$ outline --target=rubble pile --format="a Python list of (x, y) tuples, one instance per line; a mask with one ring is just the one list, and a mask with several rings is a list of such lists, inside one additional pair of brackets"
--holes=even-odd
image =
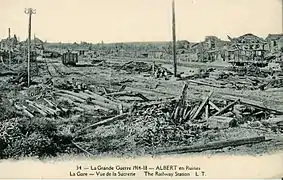
[(153, 63), (153, 65), (151, 65), (147, 63), (141, 62), (131, 61), (119, 66), (113, 66), (114, 69), (118, 70), (122, 70), (126, 71), (130, 73), (147, 73), (152, 75), (153, 77), (158, 78), (166, 78), (170, 77), (173, 73), (171, 72), (167, 69), (163, 67), (162, 66), (161, 64), (157, 64)]
[(151, 66), (148, 64), (143, 62), (139, 62), (132, 61), (128, 62), (124, 64), (117, 68), (117, 70), (123, 70), (128, 72), (135, 73), (150, 72), (151, 70)]
[[(278, 116), (276, 122), (271, 124), (275, 126), (267, 126), (272, 123), (265, 123), (271, 121), (277, 112), (272, 112), (256, 105), (256, 104), (248, 105), (242, 102), (238, 99), (233, 101), (215, 99), (211, 98), (212, 93), (211, 93), (201, 101), (189, 100), (189, 99), (182, 103), (182, 98), (178, 101), (174, 100), (165, 104), (158, 104), (136, 112), (136, 115), (139, 116), (138, 121), (139, 129), (143, 129), (143, 132), (139, 132), (136, 138), (137, 144), (143, 147), (151, 148), (173, 146), (171, 147), (192, 145), (196, 143), (201, 142), (210, 137), (208, 136), (209, 132), (220, 132), (229, 129), (233, 130), (241, 127), (260, 128), (271, 128), (270, 130), (283, 133), (282, 125), (283, 121), (282, 116)], [(140, 118), (141, 114), (144, 118)]]
[[(192, 99), (187, 96), (188, 86), (186, 82), (179, 98), (170, 99), (159, 101), (152, 101), (140, 92), (128, 91), (124, 86), (115, 91), (107, 92), (103, 94), (92, 91), (90, 87), (80, 88), (62, 83), (61, 86), (51, 86), (47, 84), (36, 85), (24, 90), (8, 104), (7, 98), (2, 98), (1, 111), (2, 111), (1, 136), (2, 158), (35, 155), (40, 157), (47, 156), (54, 156), (59, 153), (74, 152), (83, 152), (91, 155), (99, 153), (116, 152), (141, 151), (141, 153), (155, 153), (155, 147), (163, 148), (180, 147), (207, 141), (214, 137), (208, 136), (209, 132), (224, 131), (228, 129), (236, 129), (241, 127), (260, 128), (268, 129), (275, 132), (282, 132), (282, 119), (278, 116), (281, 112), (267, 108), (255, 102), (248, 102), (239, 98), (224, 97), (220, 98), (213, 97), (212, 91), (202, 99)], [(139, 98), (134, 103), (121, 99), (123, 96)], [(279, 117), (279, 120), (273, 119)]]
[[(161, 84), (160, 78), (167, 78), (173, 75), (170, 71), (160, 65), (132, 61), (122, 65), (120, 63), (112, 64), (102, 61), (95, 64), (104, 68), (114, 68), (118, 74), (120, 70), (129, 72), (132, 76), (139, 73), (147, 74), (155, 78), (150, 78), (152, 86), (148, 91), (138, 88), (150, 86), (145, 76), (131, 77), (126, 76), (122, 78), (116, 77), (107, 79), (108, 75), (106, 71), (102, 75), (92, 79), (92, 75), (79, 78), (84, 73), (66, 72), (55, 65), (48, 66), (49, 72), (33, 78), (38, 83), (32, 83), (30, 87), (26, 87), (27, 75), (25, 70), (16, 69), (12, 72), (17, 72), (9, 80), (1, 82), (0, 105), (0, 154), (1, 158), (29, 156), (54, 156), (64, 153), (84, 153), (90, 155), (105, 153), (110, 153), (126, 154), (130, 152), (135, 152), (141, 154), (155, 154), (161, 152), (197, 152), (214, 149), (219, 149), (229, 146), (240, 146), (244, 144), (252, 144), (265, 141), (265, 137), (260, 133), (254, 133), (254, 129), (258, 129), (262, 132), (283, 133), (283, 127), (282, 112), (273, 108), (269, 108), (262, 102), (249, 100), (242, 97), (219, 94), (215, 91), (196, 93), (189, 90), (189, 83), (210, 86), (216, 88), (256, 89), (264, 90), (270, 87), (282, 87), (282, 78), (269, 79), (251, 76), (241, 76), (235, 72), (216, 70), (212, 68), (200, 71), (200, 73), (188, 80), (184, 81), (184, 85), (179, 97), (171, 95), (171, 97), (155, 95), (161, 87), (167, 89), (167, 84)], [(245, 132), (245, 140), (241, 136), (241, 132)], [(232, 141), (233, 133), (238, 135)], [(203, 98), (196, 96), (205, 93)]]
[(209, 72), (207, 76), (203, 76), (202, 74), (197, 74), (192, 77), (188, 81), (188, 82), (196, 84), (214, 87), (221, 88), (230, 88), (240, 90), (265, 90), (271, 88), (279, 88), (283, 87), (283, 78), (279, 76), (268, 76), (267, 78), (263, 78), (254, 76), (242, 76), (237, 73), (224, 71), (218, 71), (220, 70), (216, 71), (213, 71)]
[(166, 79), (173, 75), (173, 73), (167, 69), (163, 67), (160, 65), (155, 65), (155, 63), (152, 67), (152, 71), (154, 72), (153, 75), (155, 78), (164, 78)]

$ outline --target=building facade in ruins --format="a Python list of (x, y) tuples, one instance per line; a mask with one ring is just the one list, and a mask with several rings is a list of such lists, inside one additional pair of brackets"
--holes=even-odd
[(268, 44), (268, 49), (271, 53), (276, 52), (280, 52), (280, 50), (283, 46), (283, 34), (270, 34), (265, 38), (267, 39), (265, 39)]
[(190, 51), (197, 54), (197, 61), (202, 62), (212, 62), (218, 60), (223, 60), (222, 54), (223, 48), (230, 42), (224, 41), (215, 36), (206, 36), (204, 41), (192, 45)]
[(225, 59), (230, 62), (239, 63), (251, 62), (258, 63), (264, 62), (264, 57), (268, 51), (268, 43), (262, 38), (256, 36), (252, 34), (246, 34), (236, 38), (231, 38), (228, 36), (231, 42), (231, 43), (225, 55)]
[(10, 41), (9, 38), (3, 39), (0, 41), (0, 49), (4, 51), (9, 51), (10, 46), (11, 47), (11, 51), (13, 51), (16, 47), (17, 49), (17, 46), (19, 43), (18, 39), (15, 34), (14, 36), (10, 38)]

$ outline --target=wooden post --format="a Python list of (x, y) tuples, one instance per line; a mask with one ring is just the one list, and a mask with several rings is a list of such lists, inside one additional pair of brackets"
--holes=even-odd
[(9, 67), (11, 64), (11, 45), (12, 45), (11, 41), (10, 28), (8, 28), (8, 44), (9, 48), (8, 46), (9, 50)]
[(27, 9), (25, 9), (25, 13), (29, 15), (29, 19), (28, 32), (28, 59), (27, 63), (28, 79), (28, 88), (30, 85), (30, 78), (31, 80), (30, 73), (30, 59), (31, 51), (30, 53), (31, 45), (30, 47), (31, 39), (31, 20), (32, 14), (35, 14), (36, 13), (35, 9), (29, 8)]
[(152, 74), (154, 77), (155, 71), (155, 61), (153, 61), (152, 68)]
[(175, 0), (173, 0), (172, 3), (172, 31), (173, 35), (172, 33), (173, 37), (173, 52), (174, 68), (174, 75), (176, 78), (177, 74), (177, 66), (176, 51), (176, 34), (175, 19)]

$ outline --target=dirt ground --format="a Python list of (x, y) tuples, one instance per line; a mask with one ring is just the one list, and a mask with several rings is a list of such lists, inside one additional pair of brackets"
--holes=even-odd
[[(97, 156), (103, 155), (126, 156), (131, 156), (151, 154), (156, 155), (160, 151), (170, 148), (199, 145), (221, 140), (228, 140), (232, 137), (236, 139), (246, 137), (265, 136), (269, 141), (239, 146), (235, 147), (231, 146), (214, 150), (201, 151), (197, 154), (247, 154), (251, 155), (276, 152), (283, 150), (283, 141), (282, 130), (264, 126), (259, 120), (243, 122), (240, 126), (218, 129), (207, 128), (206, 123), (201, 122), (192, 124), (189, 129), (187, 123), (171, 124), (166, 115), (172, 107), (170, 100), (181, 96), (184, 85), (187, 81), (174, 78), (153, 78), (149, 69), (142, 69), (142, 64), (129, 70), (124, 68), (123, 64), (130, 61), (139, 61), (135, 59), (113, 59), (109, 58), (104, 61), (81, 60), (77, 67), (65, 66), (58, 60), (48, 60), (47, 69), (42, 62), (39, 74), (31, 79), (35, 83), (28, 88), (22, 88), (10, 82), (11, 76), (0, 76), (1, 90), (1, 131), (0, 147), (2, 145), (1, 158), (15, 158), (25, 156), (54, 156), (65, 154), (85, 154)], [(125, 90), (142, 94), (150, 102), (169, 101), (164, 103), (138, 109), (126, 117), (111, 123), (88, 129), (81, 134), (75, 133), (81, 129), (114, 116), (113, 112), (94, 111), (90, 113), (73, 111), (54, 117), (43, 117), (36, 115), (32, 118), (25, 117), (12, 106), (16, 103), (24, 103), (27, 99), (36, 102), (41, 102), (43, 98), (47, 98), (55, 104), (66, 109), (73, 109), (73, 106), (62, 103), (55, 91), (66, 88), (66, 81), (86, 84), (88, 90), (102, 95), (104, 91), (117, 92), (124, 84)], [(188, 83), (186, 99), (190, 102), (199, 103), (213, 90), (212, 99), (218, 99), (225, 96), (232, 96), (259, 102), (266, 107), (274, 110), (283, 111), (283, 91), (279, 89), (270, 91), (226, 88), (220, 88)], [(188, 63), (177, 68), (186, 75), (193, 75), (201, 65), (193, 67)], [(130, 104), (141, 101), (138, 97), (115, 97), (116, 102), (124, 102)], [(172, 66), (167, 62), (155, 61), (172, 72)], [(214, 67), (219, 67), (219, 65), (210, 65)], [(210, 67), (207, 63), (204, 67)], [(220, 69), (226, 69), (223, 65)], [(147, 63), (149, 67), (153, 64)], [(196, 126), (194, 130), (190, 128)]]

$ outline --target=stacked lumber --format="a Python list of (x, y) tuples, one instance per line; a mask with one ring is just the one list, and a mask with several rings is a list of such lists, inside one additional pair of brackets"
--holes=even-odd
[(240, 124), (248, 123), (246, 122), (250, 121), (261, 120), (272, 115), (283, 114), (283, 112), (273, 109), (265, 107), (261, 102), (253, 101), (245, 99), (240, 97), (230, 96), (226, 95), (219, 98), (212, 97), (214, 91), (212, 91), (205, 97), (200, 101), (186, 100), (187, 83), (183, 89), (182, 94), (171, 110), (170, 118), (176, 123), (197, 122), (206, 122), (211, 129), (220, 128), (225, 128), (234, 127)]
[[(43, 117), (55, 117), (59, 116), (62, 112), (63, 110), (59, 108), (52, 102), (46, 99), (44, 99), (46, 103), (46, 104), (40, 103), (34, 102), (36, 101), (25, 100), (24, 104), (19, 104), (15, 103), (14, 106), (17, 110), (23, 113), (23, 115), (28, 116), (26, 117), (32, 118), (36, 116), (37, 114)], [(46, 105), (47, 103), (49, 105)]]
[[(116, 102), (105, 97), (97, 94), (93, 92), (87, 90), (83, 92), (78, 92), (78, 93), (70, 91), (64, 90), (58, 90), (55, 94), (58, 96), (68, 100), (69, 102), (73, 102), (78, 105), (82, 107), (80, 108), (92, 109), (98, 110), (98, 109), (107, 111), (112, 110), (119, 112), (122, 111), (129, 109), (131, 105), (130, 105), (126, 103)], [(89, 107), (90, 104), (92, 108)]]

